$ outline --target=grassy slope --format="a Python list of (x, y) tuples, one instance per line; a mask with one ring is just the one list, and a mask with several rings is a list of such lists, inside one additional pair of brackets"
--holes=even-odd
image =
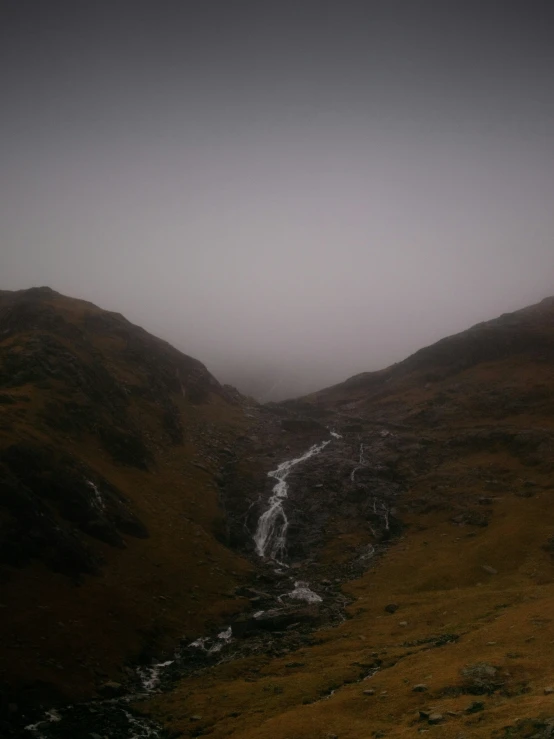
[[(247, 426), (241, 406), (229, 402), (222, 390), (193, 359), (192, 369), (210, 383), (200, 403), (177, 391), (167, 396), (176, 408), (183, 428), (183, 442), (171, 443), (164, 428), (157, 398), (148, 395), (159, 361), (164, 367), (187, 366), (188, 359), (118, 316), (107, 314), (91, 304), (46, 292), (29, 301), (26, 295), (16, 298), (24, 306), (13, 308), (14, 295), (2, 294), (4, 318), (14, 316), (23, 324), (3, 338), (2, 358), (26, 351), (37, 336), (53, 338), (78, 358), (78, 368), (89, 366), (93, 359), (106, 368), (114, 384), (146, 391), (131, 394), (125, 421), (140, 430), (151, 458), (147, 470), (116, 462), (99, 438), (99, 432), (56, 424), (45, 408), (57, 403), (62, 422), (67, 402), (87, 404), (86, 390), (68, 385), (58, 372), (40, 382), (8, 385), (9, 403), (0, 405), (0, 451), (17, 442), (65, 452), (114, 485), (128, 499), (131, 510), (148, 528), (150, 536), (144, 540), (125, 535), (125, 549), (115, 548), (80, 532), (84, 544), (105, 560), (98, 575), (85, 575), (79, 585), (35, 559), (23, 567), (0, 566), (0, 680), (18, 695), (16, 701), (49, 694), (73, 698), (88, 696), (96, 683), (119, 674), (121, 664), (149, 651), (172, 647), (180, 636), (201, 634), (210, 622), (218, 622), (241, 605), (232, 595), (234, 585), (249, 569), (249, 564), (228, 550), (215, 538), (222, 525), (214, 474), (217, 466), (212, 449), (228, 445)], [(129, 358), (127, 336), (138, 337), (139, 346), (135, 358)], [(50, 315), (46, 325), (36, 316)], [(102, 331), (93, 321), (107, 322)], [(111, 423), (109, 413), (99, 425)], [(79, 340), (71, 338), (76, 328)]]
[[(389, 370), (357, 378), (303, 401), (369, 422), (379, 419), (402, 425), (421, 442), (421, 464), (398, 462), (410, 486), (399, 513), (406, 524), (405, 533), (366, 576), (344, 588), (355, 599), (350, 609), (351, 618), (340, 627), (318, 633), (318, 643), (281, 659), (252, 658), (221, 666), (210, 673), (182, 683), (170, 694), (153, 699), (148, 710), (186, 737), (203, 732), (216, 739), (229, 736), (251, 739), (315, 739), (336, 735), (341, 739), (364, 739), (371, 736), (412, 737), (423, 729), (440, 738), (489, 737), (519, 719), (554, 715), (554, 696), (543, 691), (554, 682), (551, 654), (554, 641), (554, 560), (547, 546), (554, 533), (554, 456), (549, 435), (554, 432), (554, 301), (550, 301), (450, 339)], [(498, 684), (487, 695), (472, 695), (460, 671), (481, 661), (496, 667)], [(445, 719), (435, 727), (420, 719), (419, 711), (428, 709), (441, 713)], [(357, 681), (381, 660), (381, 670), (368, 681)], [(466, 713), (473, 700), (484, 702), (484, 711)], [(435, 646), (442, 635), (456, 635), (457, 641)], [(478, 515), (476, 521), (488, 518), (488, 525), (473, 525), (465, 514)], [(334, 540), (329, 551), (340, 557), (340, 540)], [(400, 606), (393, 615), (384, 610), (389, 602)], [(419, 693), (411, 688), (424, 682), (429, 690)], [(372, 687), (374, 695), (362, 693)]]

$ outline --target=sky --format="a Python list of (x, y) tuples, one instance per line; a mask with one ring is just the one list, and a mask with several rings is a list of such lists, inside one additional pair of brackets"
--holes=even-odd
[(331, 1), (139, 0), (0, 0), (0, 290), (43, 285), (116, 311), (206, 363), (219, 379), (250, 388), (258, 383), (267, 397), (306, 392), (401, 360), (419, 348), (476, 323), (554, 295), (554, 9), (548, 1), (400, 0)]

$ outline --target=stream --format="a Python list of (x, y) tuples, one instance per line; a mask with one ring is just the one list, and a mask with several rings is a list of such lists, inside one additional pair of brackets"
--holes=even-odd
[[(135, 686), (130, 688), (121, 696), (80, 703), (46, 711), (40, 720), (26, 725), (18, 736), (31, 739), (164, 739), (168, 733), (161, 726), (133, 711), (129, 705), (144, 700), (151, 694), (170, 687), (174, 681), (202, 667), (239, 656), (232, 653), (234, 641), (233, 630), (231, 626), (212, 637), (201, 637), (190, 643), (180, 645), (171, 659), (148, 666), (137, 667)], [(323, 451), (332, 442), (332, 438), (313, 446), (300, 457), (283, 462), (267, 475), (276, 481), (268, 501), (266, 510), (261, 514), (253, 537), (257, 555), (282, 567), (286, 567), (281, 560), (285, 558), (288, 521), (283, 504), (289, 495), (287, 479), (293, 468)], [(275, 598), (279, 607), (286, 607), (283, 597), (289, 602), (322, 603), (322, 598), (310, 589), (308, 581), (296, 580), (292, 590)], [(271, 612), (260, 610), (251, 617), (257, 621)], [(102, 498), (91, 482), (98, 504), (102, 505)], [(331, 435), (335, 440), (342, 437), (332, 430)]]
[[(295, 466), (322, 452), (325, 447), (332, 441), (327, 440), (319, 444), (315, 444), (304, 454), (300, 457), (280, 463), (277, 469), (269, 472), (267, 476), (278, 481), (273, 488), (266, 511), (260, 516), (254, 537), (254, 541), (257, 554), (261, 557), (266, 557), (282, 564), (281, 560), (285, 557), (286, 549), (286, 536), (289, 522), (284, 509), (283, 503), (288, 496), (288, 487), (287, 478)], [(329, 434), (338, 439), (342, 437), (332, 430)]]

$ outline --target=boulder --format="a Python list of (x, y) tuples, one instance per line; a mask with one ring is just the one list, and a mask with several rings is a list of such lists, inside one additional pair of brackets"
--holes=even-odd
[(258, 630), (271, 631), (277, 631), (285, 629), (292, 624), (299, 625), (307, 623), (314, 624), (320, 619), (320, 610), (317, 604), (310, 604), (310, 605), (298, 608), (291, 607), (272, 609), (265, 611), (261, 611), (254, 615), (243, 614), (232, 624), (233, 635), (239, 638)]

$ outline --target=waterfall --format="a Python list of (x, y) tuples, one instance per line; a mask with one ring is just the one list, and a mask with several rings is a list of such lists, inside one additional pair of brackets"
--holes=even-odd
[[(288, 495), (288, 486), (286, 479), (295, 466), (320, 453), (331, 441), (327, 441), (313, 445), (305, 454), (298, 458), (286, 461), (280, 464), (277, 469), (268, 473), (268, 477), (277, 480), (268, 502), (268, 507), (259, 519), (256, 531), (253, 537), (257, 554), (262, 557), (268, 557), (277, 561), (284, 557), (286, 546), (286, 535), (289, 523), (282, 504)], [(335, 438), (340, 438), (335, 432), (331, 432)]]

